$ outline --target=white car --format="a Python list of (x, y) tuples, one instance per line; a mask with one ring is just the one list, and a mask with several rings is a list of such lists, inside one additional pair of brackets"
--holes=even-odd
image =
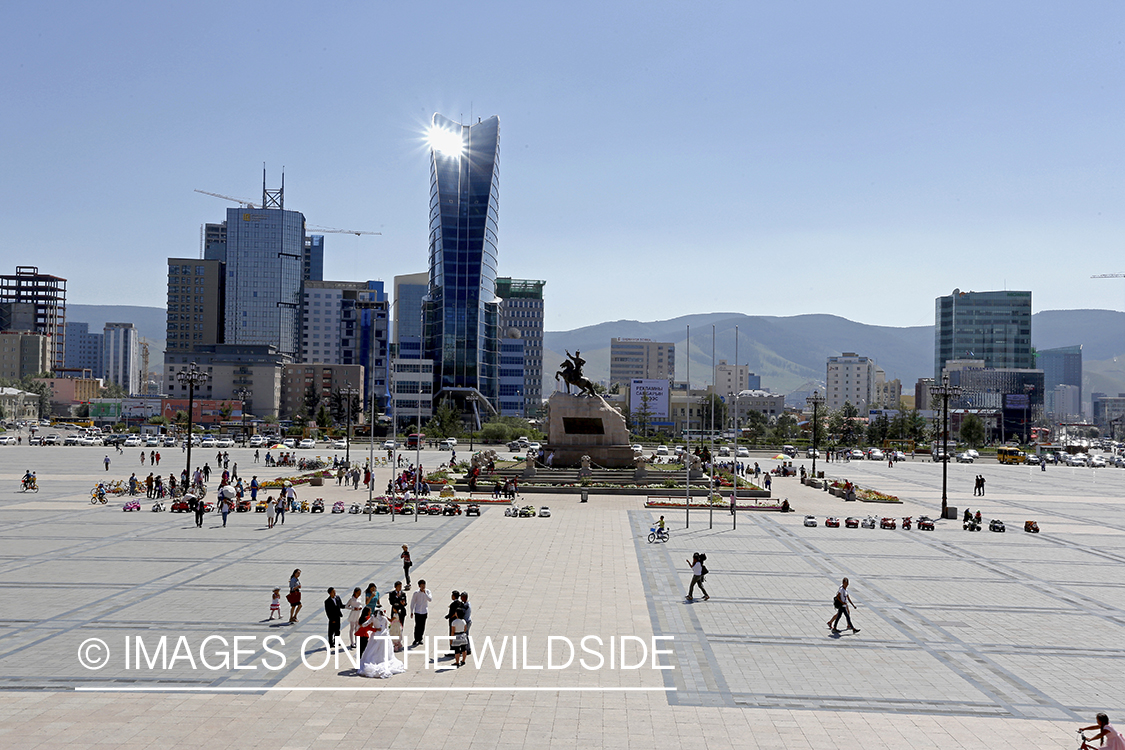
[(1069, 454), (1066, 460), (1066, 464), (1069, 466), (1088, 466), (1088, 460), (1086, 455), (1082, 453), (1077, 453), (1075, 454)]
[(806, 449), (806, 459), (820, 458), (820, 454), (819, 449), (810, 448)]
[(311, 449), (315, 448), (315, 440), (308, 438), (304, 438), (297, 444), (297, 448), (302, 449)]
[(539, 510), (538, 517), (550, 517), (551, 513), (550, 508), (546, 506), (542, 506)]
[(161, 443), (159, 437), (155, 435), (151, 435), (146, 439), (145, 443), (146, 447), (161, 447)]
[(135, 436), (130, 436), (132, 437), (127, 438), (123, 444), (124, 447), (138, 447), (141, 445), (141, 441), (139, 437)]
[(974, 449), (970, 449), (964, 452), (974, 459), (974, 460), (979, 458), (979, 452)]
[(863, 451), (859, 449), (853, 449), (848, 453), (850, 460), (863, 460), (865, 457)]
[(166, 435), (163, 439), (163, 447), (175, 447), (176, 443), (176, 438), (171, 435)]
[(454, 446), (458, 445), (458, 440), (454, 437), (449, 437), (444, 440), (448, 443), (452, 446)]
[(207, 437), (202, 440), (200, 444), (200, 448), (217, 448), (217, 442), (215, 438), (211, 437)]
[(394, 450), (398, 445), (396, 440), (391, 439), (384, 442), (383, 447), (384, 450)]
[(750, 454), (748, 448), (744, 447), (739, 447), (737, 450), (737, 458), (749, 458)]
[(1091, 458), (1089, 464), (1090, 468), (1104, 468), (1108, 465), (1104, 457), (1100, 455), (1098, 455)]
[(880, 449), (876, 448), (872, 448), (868, 453), (868, 460), (881, 461), (886, 460), (885, 454)]
[(721, 457), (727, 457), (731, 455), (731, 449), (727, 446), (721, 446), (718, 450), (718, 455)]
[(974, 457), (967, 452), (964, 452), (957, 455), (956, 460), (959, 463), (973, 463)]
[(638, 444), (633, 444), (631, 447), (634, 453), (640, 453), (644, 450), (642, 445)]
[(332, 448), (338, 450), (345, 450), (348, 448), (348, 444), (346, 440), (336, 440), (332, 445)]
[[(528, 450), (533, 450), (537, 452), (541, 451), (541, 445), (537, 442), (531, 442), (528, 446)], [(456, 445), (456, 440), (453, 440), (453, 445)]]
[(228, 437), (224, 437), (216, 440), (215, 448), (233, 448), (235, 444), (233, 439)]
[(287, 438), (281, 443), (287, 448), (292, 449), (296, 447), (297, 441), (293, 438)]
[(806, 527), (814, 527), (818, 526), (816, 517), (812, 515), (807, 515), (804, 519), (803, 525)]
[(0, 445), (16, 445), (17, 441), (16, 437), (8, 435), (0, 435)]
[(669, 455), (669, 448), (665, 445), (658, 445), (654, 453), (659, 456), (665, 456)]

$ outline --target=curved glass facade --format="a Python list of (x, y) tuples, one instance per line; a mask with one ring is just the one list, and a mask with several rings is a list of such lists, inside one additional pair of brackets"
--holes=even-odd
[(424, 357), (434, 362), (435, 391), (448, 388), (475, 388), (496, 407), (499, 399), (498, 367), (499, 363), (498, 302), (496, 296), (499, 162), (499, 120), (495, 116), (471, 125), (463, 125), (435, 113), (432, 127), (460, 137), (463, 151), (459, 154), (432, 149), (429, 242), (429, 292), (425, 301)]

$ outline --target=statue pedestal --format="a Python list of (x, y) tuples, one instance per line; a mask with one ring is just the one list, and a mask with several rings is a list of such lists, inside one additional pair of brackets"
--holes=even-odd
[(599, 396), (578, 396), (555, 392), (549, 399), (548, 443), (544, 451), (553, 453), (552, 466), (576, 468), (583, 466), (582, 457), (588, 456), (593, 467), (616, 468), (633, 468), (634, 454), (629, 444), (629, 436), (623, 415)]

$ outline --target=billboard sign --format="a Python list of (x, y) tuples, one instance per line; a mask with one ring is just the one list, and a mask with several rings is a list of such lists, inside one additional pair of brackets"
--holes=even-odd
[(630, 408), (635, 420), (639, 413), (646, 410), (650, 423), (656, 420), (667, 420), (669, 416), (669, 381), (660, 379), (632, 379), (630, 383)]
[(1027, 394), (1005, 394), (1005, 406), (1009, 409), (1029, 409), (1029, 398)]

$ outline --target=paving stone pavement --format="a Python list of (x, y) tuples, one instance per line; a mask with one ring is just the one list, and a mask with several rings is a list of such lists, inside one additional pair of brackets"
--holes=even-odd
[[(940, 467), (929, 464), (838, 465), (856, 481), (905, 498), (902, 506), (847, 504), (786, 479), (775, 482), (775, 493), (791, 498), (797, 514), (742, 513), (734, 530), (727, 512), (694, 511), (686, 529), (683, 510), (664, 511), (673, 531), (668, 544), (649, 544), (644, 537), (657, 515), (634, 498), (529, 495), (525, 501), (552, 507), (552, 518), (514, 519), (491, 507), (478, 519), (289, 514), (285, 528), (268, 532), (261, 514), (233, 514), (226, 530), (213, 517), (199, 530), (187, 514), (121, 513), (119, 504), (91, 508), (82, 494), (98, 475), (74, 456), (102, 458), (80, 448), (41, 453), (0, 451), (0, 486), (12, 485), (32, 460), (45, 484), (39, 498), (3, 493), (0, 508), (0, 742), (5, 747), (188, 747), (351, 748), (376, 742), (411, 747), (864, 747), (977, 748), (994, 744), (1039, 748), (1071, 747), (1075, 722), (1090, 723), (1095, 710), (1125, 711), (1122, 636), (1125, 614), (1125, 524), (1120, 515), (1125, 472), (1031, 474), (1021, 467), (949, 467), (952, 481), (986, 470), (989, 497), (970, 500), (1010, 524), (1007, 534), (969, 533), (946, 521), (934, 532), (823, 528), (823, 515), (921, 514), (940, 499)], [(318, 671), (300, 663), (326, 658), (321, 645), (303, 639), (324, 634), (323, 590), (377, 582), (384, 592), (401, 572), (396, 553), (410, 543), (416, 565), (411, 577), (428, 579), (435, 593), (428, 633), (436, 633), (452, 587), (471, 591), (475, 638), (516, 639), (520, 660), (458, 669), (412, 657), (408, 673), (380, 682), (351, 676), (347, 659)], [(197, 645), (209, 635), (247, 638), (242, 662), (260, 669), (126, 669), (119, 649), (126, 636), (152, 643), (162, 635)], [(562, 635), (577, 643), (584, 637), (671, 636), (670, 653), (638, 669), (545, 669), (548, 637)], [(265, 622), (271, 588), (284, 585), (293, 567), (302, 567), (306, 606), (297, 626)], [(824, 625), (839, 577), (851, 577), (861, 634), (833, 638)], [(694, 549), (708, 552), (710, 601), (686, 604), (687, 558)], [(80, 642), (103, 637), (114, 655), (105, 669), (85, 671), (76, 660)], [(261, 639), (281, 635), (286, 668), (265, 669)], [(331, 502), (365, 494), (329, 486), (301, 490)], [(131, 693), (75, 692), (93, 685), (181, 691)], [(1037, 536), (1019, 531), (1024, 517), (1036, 517), (1045, 531)], [(181, 688), (278, 689), (270, 692), (184, 692)], [(821, 518), (817, 529), (800, 525), (805, 511)]]

